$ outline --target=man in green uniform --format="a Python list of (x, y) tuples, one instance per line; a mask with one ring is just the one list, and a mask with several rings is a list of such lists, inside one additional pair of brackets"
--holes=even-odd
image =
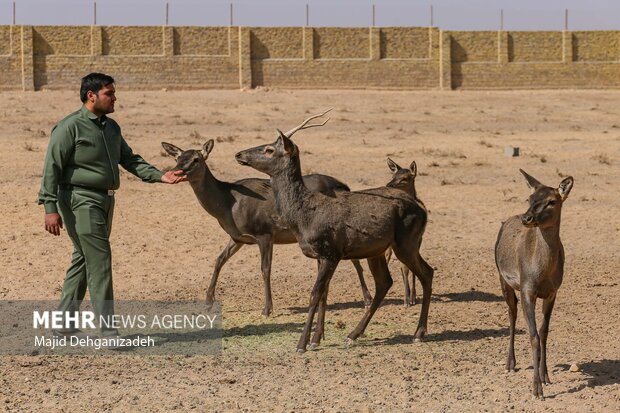
[[(119, 165), (146, 182), (161, 182), (173, 184), (187, 179), (180, 171), (162, 172), (148, 163), (131, 149), (123, 138), (119, 125), (105, 115), (114, 112), (115, 94), (114, 78), (100, 73), (91, 73), (82, 79), (80, 96), (83, 106), (77, 111), (69, 115), (55, 125), (52, 131), (44, 165), (39, 201), (45, 208), (45, 229), (52, 234), (58, 236), (64, 224), (74, 247), (72, 258), (63, 286), (59, 311), (78, 311), (88, 287), (96, 318), (114, 315), (111, 252), (109, 240), (114, 207), (114, 191), (120, 187)], [(102, 328), (102, 337), (119, 334), (115, 328)], [(74, 328), (55, 330), (55, 334), (72, 334), (80, 331)]]

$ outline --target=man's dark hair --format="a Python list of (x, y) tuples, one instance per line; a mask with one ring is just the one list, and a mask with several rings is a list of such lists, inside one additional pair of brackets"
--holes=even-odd
[(114, 79), (110, 76), (106, 75), (102, 73), (91, 73), (81, 79), (80, 98), (83, 104), (87, 99), (87, 92), (92, 91), (96, 93), (105, 86), (115, 83)]

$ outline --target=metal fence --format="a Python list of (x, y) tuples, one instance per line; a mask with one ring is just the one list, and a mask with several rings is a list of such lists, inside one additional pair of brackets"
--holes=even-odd
[(89, 1), (77, 0), (57, 0), (52, 2), (39, 0), (0, 0), (0, 25), (122, 25), (224, 26), (228, 25), (251, 26), (307, 26), (322, 27), (413, 26), (417, 27), (434, 26), (449, 30), (568, 30), (620, 30), (620, 4), (607, 7), (570, 10), (561, 8), (528, 9), (520, 8), (493, 8), (464, 4), (459, 6), (442, 4), (387, 4), (329, 2), (309, 3), (302, 1), (288, 1), (276, 0), (227, 2), (223, 1), (176, 0), (136, 0), (132, 1), (110, 0)]

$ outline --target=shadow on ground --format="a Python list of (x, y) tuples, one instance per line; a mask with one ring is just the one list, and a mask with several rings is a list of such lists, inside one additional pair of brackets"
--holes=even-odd
[(470, 290), (472, 291), (441, 294), (433, 295), (440, 300), (438, 301), (451, 302), (470, 302), (474, 301), (489, 302), (499, 302), (504, 301), (503, 297), (499, 295), (481, 291)]
[[(335, 303), (327, 305), (327, 311), (339, 310), (356, 309), (356, 308), (364, 310), (364, 305), (362, 301), (352, 301), (354, 302)], [(307, 305), (302, 307), (288, 307), (287, 310), (294, 314), (298, 314), (300, 313), (304, 314), (308, 313), (308, 309)], [(391, 299), (384, 299), (381, 304), (381, 306), (390, 305), (403, 305), (403, 300), (398, 299), (389, 298)]]
[[(460, 341), (472, 341), (484, 339), (490, 337), (503, 337), (509, 334), (509, 328), (500, 328), (498, 329), (481, 329), (465, 330), (461, 331), (457, 330), (447, 330), (439, 333), (429, 334), (425, 336), (424, 341), (429, 342)], [(414, 335), (398, 335), (382, 340), (376, 340), (373, 344), (386, 345), (393, 345), (408, 344), (413, 343)], [(517, 329), (516, 332), (517, 335), (524, 334), (523, 330)]]
[[(603, 359), (580, 364), (581, 369), (581, 373), (587, 381), (565, 391), (550, 396), (547, 398), (554, 398), (560, 395), (574, 393), (578, 392), (590, 387), (590, 388), (620, 384), (620, 360), (613, 360)], [(555, 366), (567, 370), (571, 367), (567, 364), (561, 364)]]

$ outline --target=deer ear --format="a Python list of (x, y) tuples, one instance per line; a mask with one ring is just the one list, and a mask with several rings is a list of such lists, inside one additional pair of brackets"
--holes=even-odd
[(409, 168), (412, 176), (415, 178), (417, 175), (417, 165), (415, 161), (412, 161)]
[(170, 156), (176, 159), (180, 156), (183, 151), (183, 150), (176, 146), (172, 144), (164, 142), (160, 142), (163, 148), (168, 154)]
[(518, 170), (522, 173), (526, 180), (528, 185), (532, 190), (533, 191), (537, 190), (539, 187), (543, 186), (540, 182), (530, 175), (525, 172), (524, 170), (520, 169)]
[(289, 156), (292, 156), (295, 150), (295, 146), (291, 139), (288, 138), (281, 130), (277, 129), (276, 129), (279, 135), (279, 136), (276, 141), (275, 146), (279, 149), (280, 149)]
[(214, 146), (214, 142), (213, 139), (211, 139), (204, 143), (204, 144), (202, 148), (202, 154), (205, 159), (207, 159), (208, 156), (212, 150)]
[(278, 137), (275, 142), (275, 146), (278, 148), (283, 148), (283, 139), (284, 135), (282, 133), (279, 129), (276, 129), (278, 133)]
[(282, 138), (283, 148), (286, 154), (290, 157), (295, 153), (295, 144), (290, 139), (285, 136), (280, 137)]
[(388, 156), (387, 161), (388, 166), (392, 173), (396, 173), (399, 169), (401, 169), (399, 165), (397, 164), (392, 160), (391, 160)]
[(573, 186), (574, 180), (572, 176), (570, 176), (562, 180), (562, 181), (559, 185), (558, 191), (563, 202), (566, 199), (570, 192)]

